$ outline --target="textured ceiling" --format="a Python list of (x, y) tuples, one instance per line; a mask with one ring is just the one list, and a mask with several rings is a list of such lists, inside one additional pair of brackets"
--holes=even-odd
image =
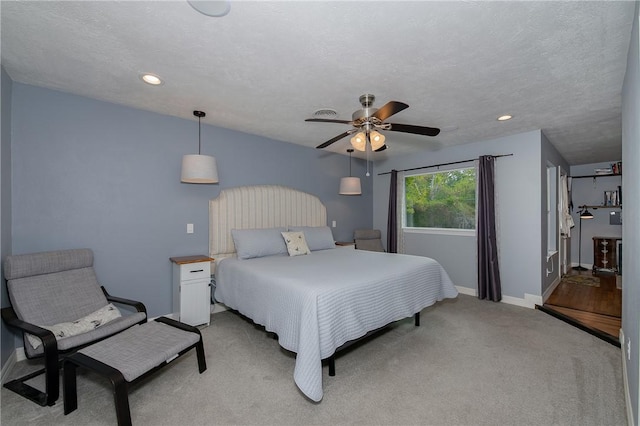
[[(341, 119), (349, 120), (361, 94), (374, 93), (377, 108), (390, 100), (404, 101), (411, 106), (393, 117), (392, 122), (453, 129), (433, 138), (387, 131), (388, 151), (374, 154), (377, 159), (541, 129), (571, 165), (621, 159), (621, 92), (630, 37), (634, 2), (444, 2), (232, 1), (230, 14), (218, 19), (199, 14), (185, 1), (1, 1), (2, 65), (14, 81), (49, 88), (192, 120), (194, 108), (207, 112), (205, 123), (312, 147), (349, 129), (348, 125), (304, 122), (319, 108), (333, 108)], [(142, 72), (151, 72), (163, 77), (165, 84), (156, 88), (142, 83), (138, 76)], [(347, 137), (327, 149), (344, 154), (348, 146)], [(498, 123), (495, 117), (509, 112), (514, 119)]]

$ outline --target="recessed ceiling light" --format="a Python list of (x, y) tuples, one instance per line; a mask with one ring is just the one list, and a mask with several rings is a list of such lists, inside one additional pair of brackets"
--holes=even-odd
[(141, 80), (148, 84), (153, 85), (162, 85), (163, 83), (162, 79), (158, 76), (154, 74), (148, 73), (142, 73), (144, 74), (140, 74), (140, 76)]
[(506, 114), (508, 115), (503, 115), (498, 117), (497, 120), (500, 121), (505, 121), (509, 120), (513, 118), (512, 115), (510, 115)]

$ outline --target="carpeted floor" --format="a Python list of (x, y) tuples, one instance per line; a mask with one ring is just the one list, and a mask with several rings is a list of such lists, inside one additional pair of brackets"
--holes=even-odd
[[(230, 312), (213, 315), (211, 326), (203, 329), (208, 368), (202, 375), (198, 374), (195, 352), (182, 357), (131, 390), (130, 403), (134, 425), (322, 425), (326, 424), (409, 425), (626, 425), (620, 349), (539, 311), (504, 304), (482, 301), (461, 294), (457, 299), (442, 302), (421, 312), (422, 326), (414, 327), (412, 319), (402, 320), (380, 335), (337, 358), (335, 377), (329, 377), (324, 367), (324, 400), (316, 404), (304, 398), (293, 382), (294, 356), (280, 348), (275, 340), (258, 327)], [(3, 388), (1, 392), (1, 421), (3, 425), (115, 425), (116, 421), (111, 389), (107, 381), (84, 372), (78, 380), (78, 410), (64, 417), (62, 399), (54, 407), (40, 407)], [(12, 376), (32, 367), (21, 361)]]

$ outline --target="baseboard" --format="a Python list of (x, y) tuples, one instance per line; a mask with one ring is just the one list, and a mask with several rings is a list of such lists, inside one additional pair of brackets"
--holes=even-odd
[(557, 277), (548, 289), (543, 293), (542, 297), (543, 303), (547, 300), (560, 283), (562, 278), (558, 277)]
[(211, 305), (211, 313), (214, 314), (222, 312), (229, 310), (229, 308), (225, 305), (219, 302), (215, 303), (217, 304)]
[(623, 374), (623, 392), (625, 396), (625, 400), (627, 420), (628, 426), (634, 426), (634, 419), (633, 408), (631, 402), (631, 398), (628, 379), (627, 370), (626, 343), (624, 333), (621, 327), (619, 334), (619, 338), (621, 345), (622, 366)]
[(573, 268), (578, 266), (580, 265), (587, 269), (587, 270), (591, 271), (593, 268), (593, 264), (580, 264), (576, 262), (572, 262), (571, 265), (572, 270)]
[(472, 296), (477, 296), (477, 290), (473, 288), (459, 286), (455, 286), (459, 293)]
[(20, 362), (26, 360), (27, 358), (25, 352), (24, 347), (20, 346), (21, 347), (17, 347), (15, 351), (16, 357), (16, 362)]
[[(503, 303), (534, 309), (536, 305), (542, 304), (542, 296), (533, 295), (525, 293), (524, 298), (520, 298), (509, 296), (502, 295), (501, 303)], [(473, 288), (459, 286), (455, 286), (459, 293), (463, 294), (477, 297), (477, 290)]]

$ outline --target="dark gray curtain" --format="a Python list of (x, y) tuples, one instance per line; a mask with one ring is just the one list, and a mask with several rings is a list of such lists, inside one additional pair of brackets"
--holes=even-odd
[(494, 178), (494, 156), (480, 156), (479, 160), (478, 175), (478, 216), (477, 233), (478, 255), (478, 298), (491, 300), (496, 302), (501, 300), (501, 287), (497, 249), (497, 242), (495, 230)]
[(398, 241), (397, 229), (397, 170), (393, 169), (391, 172), (389, 199), (388, 219), (387, 228), (387, 252), (392, 253), (397, 253), (397, 239)]

